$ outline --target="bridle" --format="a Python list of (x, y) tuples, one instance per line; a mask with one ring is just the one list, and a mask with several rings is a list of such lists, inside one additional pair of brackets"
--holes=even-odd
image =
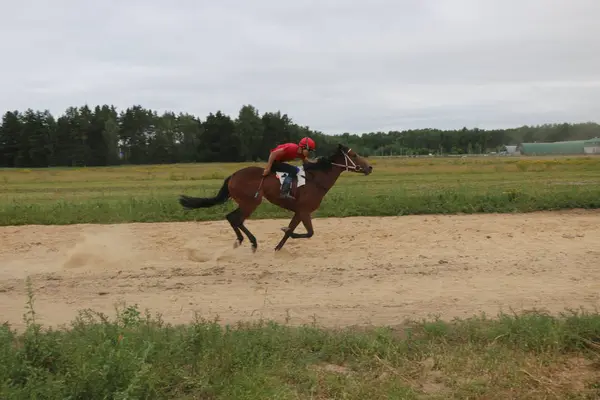
[[(341, 164), (330, 162), (330, 165), (336, 166), (341, 168), (347, 171), (351, 171), (358, 172), (362, 171), (362, 168), (354, 163), (345, 150), (339, 149), (344, 156), (345, 160), (345, 164)], [(314, 184), (321, 189), (326, 191), (330, 189), (325, 187), (314, 180), (312, 180), (313, 184)], [(349, 148), (348, 152), (352, 150)]]
[(359, 166), (357, 166), (347, 153), (352, 150), (348, 148), (348, 152), (345, 151), (340, 149), (340, 150), (344, 156), (345, 160), (345, 164), (331, 163), (333, 165), (343, 168), (347, 171), (353, 171), (357, 172), (361, 171), (362, 168)]

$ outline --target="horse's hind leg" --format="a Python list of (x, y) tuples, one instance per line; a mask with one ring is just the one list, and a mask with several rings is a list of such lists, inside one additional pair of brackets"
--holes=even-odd
[(257, 248), (257, 241), (254, 235), (245, 227), (244, 222), (252, 213), (256, 208), (256, 206), (240, 206), (235, 210), (227, 215), (227, 218), (235, 232), (237, 237), (237, 241), (235, 242), (234, 247), (238, 247), (242, 243), (243, 239), (242, 232), (247, 236), (252, 246), (252, 251), (255, 252)]
[(234, 242), (234, 248), (236, 248), (242, 244), (244, 238), (240, 230), (239, 223), (240, 218), (242, 214), (242, 210), (238, 206), (238, 208), (231, 212), (226, 215), (226, 219), (228, 220), (234, 231), (238, 239)]
[(247, 229), (243, 223), (239, 226), (240, 231), (241, 230), (245, 233), (252, 245), (252, 251), (255, 252), (257, 248), (257, 241), (253, 234)]

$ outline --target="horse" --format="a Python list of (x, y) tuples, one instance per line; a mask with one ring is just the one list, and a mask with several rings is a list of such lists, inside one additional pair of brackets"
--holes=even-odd
[[(263, 177), (264, 168), (257, 166), (249, 166), (236, 171), (225, 179), (218, 193), (213, 198), (200, 198), (180, 195), (179, 200), (180, 205), (187, 209), (194, 209), (211, 207), (224, 203), (231, 198), (237, 203), (238, 207), (225, 216), (235, 233), (236, 237), (234, 248), (240, 246), (244, 239), (242, 231), (251, 243), (252, 251), (255, 252), (258, 246), (256, 238), (244, 224), (261, 203), (263, 197), (273, 204), (295, 213), (288, 226), (283, 228), (284, 234), (274, 251), (280, 251), (288, 239), (310, 238), (315, 234), (312, 225), (311, 213), (318, 209), (323, 198), (334, 185), (342, 172), (347, 171), (369, 175), (373, 170), (372, 166), (362, 157), (343, 144), (338, 144), (337, 148), (330, 156), (303, 163), (305, 178), (305, 185), (297, 188), (295, 199), (285, 198), (280, 198), (280, 181), (273, 173)], [(294, 230), (301, 221), (307, 233), (295, 233)]]

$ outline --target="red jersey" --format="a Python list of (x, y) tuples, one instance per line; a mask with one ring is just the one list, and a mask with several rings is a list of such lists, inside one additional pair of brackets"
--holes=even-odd
[(277, 147), (271, 150), (271, 152), (282, 149), (284, 150), (283, 154), (276, 159), (279, 161), (291, 161), (297, 158), (306, 159), (303, 153), (298, 154), (299, 145), (295, 143), (286, 143), (277, 146)]

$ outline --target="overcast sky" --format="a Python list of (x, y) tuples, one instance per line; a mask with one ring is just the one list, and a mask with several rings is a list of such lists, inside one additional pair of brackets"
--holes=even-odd
[(115, 104), (120, 110), (136, 103), (160, 111), (188, 112), (203, 117), (220, 109), (234, 118), (243, 104), (253, 104), (261, 112), (281, 110), (298, 123), (328, 133), (359, 132), (430, 127), (449, 129), (467, 127), (494, 128), (553, 122), (600, 121), (600, 0), (220, 0), (4, 0), (0, 1), (0, 110), (48, 109), (58, 116), (69, 106)]

